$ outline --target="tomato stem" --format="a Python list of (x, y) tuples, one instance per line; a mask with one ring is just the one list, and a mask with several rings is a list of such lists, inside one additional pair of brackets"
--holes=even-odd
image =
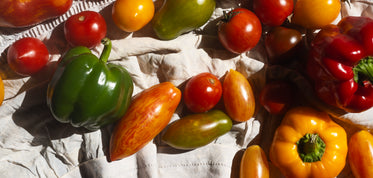
[(354, 77), (354, 81), (359, 84), (364, 85), (362, 84), (366, 81), (370, 81), (368, 82), (373, 83), (373, 57), (369, 56), (360, 61), (353, 69)]
[(105, 38), (101, 40), (101, 42), (104, 46), (104, 48), (101, 54), (100, 59), (101, 61), (105, 63), (107, 62), (110, 55), (111, 50), (112, 46), (111, 40), (109, 38)]
[(234, 16), (242, 12), (238, 11), (232, 11), (227, 13), (227, 11), (223, 11), (223, 18), (219, 21), (226, 23), (230, 21)]
[(325, 148), (326, 146), (324, 142), (319, 136), (318, 134), (312, 134), (308, 133), (305, 135), (296, 143), (298, 147), (298, 153), (303, 162), (313, 162), (320, 161), (325, 151)]

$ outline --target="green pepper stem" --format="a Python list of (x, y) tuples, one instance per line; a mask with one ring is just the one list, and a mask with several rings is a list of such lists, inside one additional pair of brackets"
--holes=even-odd
[(370, 81), (370, 83), (373, 83), (373, 57), (369, 56), (368, 57), (361, 59), (359, 63), (353, 69), (354, 77), (354, 81), (359, 84), (363, 84), (365, 80), (366, 81)]
[(325, 148), (326, 146), (324, 142), (319, 136), (318, 134), (312, 134), (308, 133), (305, 135), (296, 143), (298, 148), (298, 153), (303, 162), (313, 162), (320, 161), (325, 151)]
[(105, 63), (107, 62), (111, 52), (112, 44), (110, 39), (108, 38), (103, 38), (101, 41), (101, 42), (104, 46), (104, 48), (100, 56), (100, 61), (104, 62)]

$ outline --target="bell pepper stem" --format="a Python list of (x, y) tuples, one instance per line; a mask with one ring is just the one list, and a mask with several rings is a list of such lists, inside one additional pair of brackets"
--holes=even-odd
[(104, 62), (105, 63), (107, 62), (111, 52), (112, 44), (110, 39), (109, 38), (105, 38), (101, 40), (101, 42), (104, 46), (104, 48), (100, 56), (100, 61)]
[(355, 82), (359, 84), (363, 84), (365, 80), (366, 81), (371, 81), (369, 82), (373, 84), (373, 57), (369, 56), (360, 61), (353, 69), (354, 74), (354, 78)]
[(313, 162), (320, 161), (325, 151), (325, 148), (326, 146), (324, 142), (319, 136), (318, 134), (312, 134), (308, 133), (302, 137), (297, 143), (298, 151), (299, 155), (303, 162)]

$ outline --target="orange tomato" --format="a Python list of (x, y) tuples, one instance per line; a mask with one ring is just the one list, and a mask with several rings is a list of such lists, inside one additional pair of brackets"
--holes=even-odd
[(291, 18), (292, 23), (297, 24), (304, 27), (304, 28), (311, 29), (318, 29), (332, 23), (338, 16), (340, 12), (341, 6), (340, 0), (298, 0), (295, 5), (294, 11), (293, 13), (292, 20)]
[(154, 15), (155, 7), (154, 9), (154, 4), (152, 0), (117, 0), (116, 2), (115, 0), (112, 10), (112, 17), (115, 24), (122, 30), (128, 32), (134, 32), (139, 30), (144, 27), (144, 26), (150, 22)]
[(247, 121), (254, 115), (255, 109), (255, 98), (250, 84), (248, 80), (239, 72), (232, 69), (227, 73), (224, 79), (223, 84), (223, 98), (226, 112), (230, 116), (232, 120), (239, 122)]
[(248, 147), (245, 151), (241, 160), (240, 169), (240, 178), (269, 178), (269, 166), (267, 158), (262, 148), (258, 145), (253, 145)]
[(164, 82), (147, 89), (143, 91), (134, 97), (126, 113), (116, 125), (112, 133), (110, 143), (110, 159), (113, 161), (127, 157), (137, 152), (147, 144), (167, 126), (181, 99), (181, 91), (169, 82)]
[(3, 81), (0, 75), (0, 105), (1, 105), (4, 99), (4, 86)]
[(352, 171), (355, 177), (356, 178), (369, 178), (373, 177), (373, 135), (368, 132), (369, 131), (362, 130), (352, 135), (349, 141), (348, 150), (348, 160)]

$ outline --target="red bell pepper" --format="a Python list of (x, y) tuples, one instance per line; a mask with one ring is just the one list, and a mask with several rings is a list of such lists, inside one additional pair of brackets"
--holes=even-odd
[(367, 17), (355, 17), (352, 16), (343, 18), (337, 25), (330, 25), (320, 31), (311, 43), (310, 57), (307, 63), (307, 70), (308, 76), (312, 79), (316, 93), (320, 99), (326, 103), (337, 107), (349, 112), (361, 112), (370, 108), (373, 106), (373, 85), (372, 87), (373, 76), (373, 20)]

